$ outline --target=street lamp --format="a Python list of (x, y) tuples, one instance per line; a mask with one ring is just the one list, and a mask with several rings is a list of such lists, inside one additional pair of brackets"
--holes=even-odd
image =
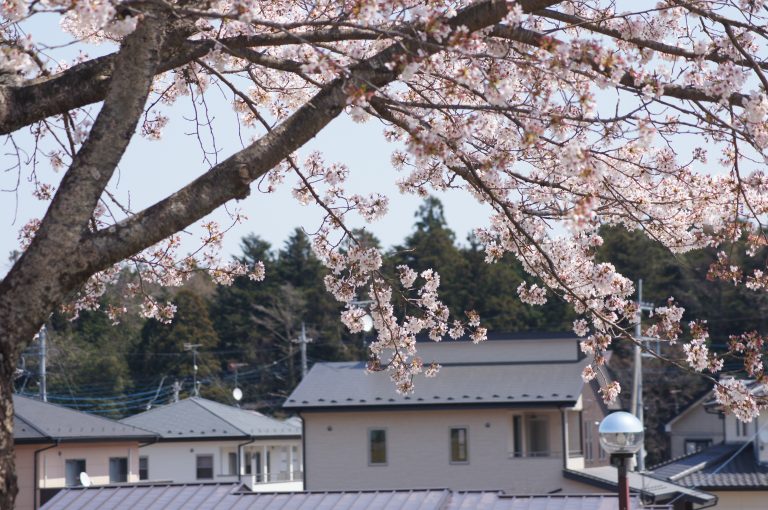
[(611, 464), (617, 466), (618, 472), (619, 510), (629, 510), (629, 487), (627, 479), (627, 461), (642, 447), (644, 436), (643, 424), (633, 415), (627, 412), (620, 411), (611, 414), (604, 418), (598, 429), (600, 445), (611, 456)]

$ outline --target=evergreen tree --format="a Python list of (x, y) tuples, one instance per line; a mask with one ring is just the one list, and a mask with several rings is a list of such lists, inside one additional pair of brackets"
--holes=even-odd
[(531, 331), (565, 331), (570, 330), (574, 315), (562, 300), (557, 298), (551, 299), (543, 306), (532, 306), (522, 302), (517, 293), (517, 289), (521, 282), (532, 279), (524, 271), (520, 263), (509, 255), (492, 264), (485, 264), (485, 252), (471, 236), (468, 247), (461, 250), (468, 272), (462, 280), (464, 287), (463, 291), (467, 297), (467, 309), (475, 309), (480, 315), (483, 325), (491, 331), (508, 332)]
[(455, 234), (447, 225), (444, 214), (444, 209), (440, 200), (434, 197), (427, 197), (415, 214), (416, 220), (414, 232), (407, 237), (402, 245), (396, 246), (388, 258), (389, 271), (394, 275), (394, 267), (404, 264), (419, 272), (429, 269), (435, 270), (440, 276), (440, 286), (439, 291), (441, 298), (455, 317), (463, 317), (467, 307), (468, 297), (465, 284), (469, 270), (468, 264), (455, 242)]
[(221, 367), (215, 351), (219, 345), (219, 339), (208, 313), (208, 306), (200, 296), (182, 289), (175, 297), (176, 312), (171, 324), (165, 324), (153, 319), (148, 320), (142, 329), (137, 359), (141, 364), (133, 368), (143, 372), (177, 377), (184, 380), (190, 392), (194, 391), (190, 384), (195, 372), (195, 357), (188, 346), (197, 345), (196, 365), (197, 378), (207, 387), (214, 387), (218, 385), (218, 376)]

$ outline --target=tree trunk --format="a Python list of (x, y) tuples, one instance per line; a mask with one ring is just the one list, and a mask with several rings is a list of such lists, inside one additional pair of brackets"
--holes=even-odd
[[(15, 471), (14, 443), (13, 434), (13, 383), (14, 379), (16, 354), (8, 341), (0, 341), (0, 509), (13, 509), (17, 491), (17, 483)], [(4, 330), (1, 334), (5, 336), (6, 332)]]

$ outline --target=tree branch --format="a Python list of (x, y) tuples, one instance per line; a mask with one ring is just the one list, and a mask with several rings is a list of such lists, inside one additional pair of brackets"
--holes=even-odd
[[(335, 80), (319, 91), (310, 101), (252, 145), (232, 156), (174, 194), (128, 219), (95, 234), (82, 248), (97, 258), (96, 269), (102, 269), (155, 243), (208, 214), (231, 199), (243, 199), (249, 194), (251, 182), (261, 177), (312, 138), (346, 107), (349, 91), (362, 86), (380, 88), (396, 79), (400, 71), (391, 67), (391, 62), (397, 62), (400, 57), (418, 53), (433, 54), (441, 49), (433, 40), (419, 42), (412, 38), (391, 45), (377, 54), (352, 67), (348, 77)], [(488, 0), (477, 3), (462, 10), (447, 23), (452, 28), (465, 27), (471, 32), (495, 25), (507, 15), (507, 3), (502, 0)], [(522, 4), (526, 11), (540, 9), (558, 2), (539, 0), (524, 0)]]

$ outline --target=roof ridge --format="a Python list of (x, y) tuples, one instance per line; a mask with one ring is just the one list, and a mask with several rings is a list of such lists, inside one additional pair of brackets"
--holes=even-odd
[(253, 437), (252, 433), (244, 430), (239, 427), (227, 419), (215, 413), (211, 410), (205, 406), (200, 403), (199, 400), (205, 400), (208, 402), (213, 402), (220, 405), (224, 406), (224, 404), (220, 404), (216, 402), (212, 401), (208, 399), (203, 399), (198, 396), (196, 397), (192, 397), (188, 399), (194, 402), (198, 406), (217, 418), (223, 421), (231, 426), (240, 432), (249, 437)]

